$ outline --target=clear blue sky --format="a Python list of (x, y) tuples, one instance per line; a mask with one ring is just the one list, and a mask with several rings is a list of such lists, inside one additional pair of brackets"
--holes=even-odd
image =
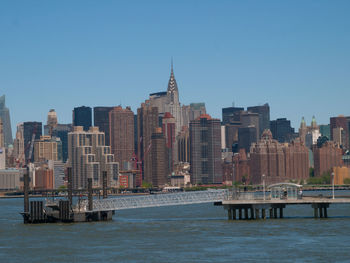
[(114, 1), (31, 1), (1, 0), (0, 5), (0, 95), (5, 94), (11, 115), (14, 133), (16, 123), (24, 121), (46, 121), (47, 112), (52, 108), (56, 109), (60, 123), (71, 123), (73, 106), (99, 106), (130, 105), (135, 112), (140, 103), (148, 98), (149, 93), (166, 90), (170, 69), (170, 60), (173, 55), (175, 75), (179, 86), (180, 101), (185, 104), (205, 101), (208, 113), (221, 119), (221, 108), (235, 105), (244, 107), (258, 105), (269, 102), (271, 110), (271, 119), (287, 117), (297, 129), (303, 115), (308, 123), (314, 114), (319, 124), (329, 123), (329, 116), (350, 115), (350, 1), (293, 1), (203, 1)]

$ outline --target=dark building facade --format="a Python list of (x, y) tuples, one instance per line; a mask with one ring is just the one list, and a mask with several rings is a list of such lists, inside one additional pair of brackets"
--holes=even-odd
[(67, 161), (68, 155), (68, 133), (72, 131), (72, 124), (57, 124), (55, 128), (53, 128), (52, 132), (52, 136), (60, 138), (62, 145), (62, 161), (65, 162)]
[(190, 148), (191, 158), (190, 156), (191, 164), (191, 184), (202, 184), (222, 183), (221, 145), (221, 127), (219, 119), (212, 119), (208, 114), (203, 114), (195, 120), (190, 122)]
[(81, 106), (82, 107), (78, 107), (74, 108), (73, 113), (73, 126), (83, 126), (83, 129), (87, 132), (92, 125), (92, 111), (91, 107)]
[(151, 139), (152, 173), (152, 180), (151, 180), (153, 187), (161, 187), (165, 185), (168, 181), (168, 151), (166, 145), (166, 141), (161, 128), (156, 128), (154, 133), (152, 133)]
[(238, 149), (245, 149), (246, 153), (250, 151), (250, 145), (251, 147), (252, 143), (257, 142), (257, 130), (255, 126), (252, 126), (248, 127), (242, 127), (238, 129)]
[(270, 128), (273, 138), (277, 140), (282, 143), (285, 142), (290, 142), (296, 137), (295, 135), (294, 128), (291, 127), (291, 122), (285, 118), (279, 118), (279, 119), (271, 121), (270, 122)]
[(105, 133), (105, 144), (106, 146), (110, 146), (110, 137), (109, 118), (109, 112), (114, 108), (112, 107), (94, 107), (94, 125), (95, 127), (99, 127), (99, 130)]
[[(42, 135), (42, 122), (24, 122), (23, 125), (23, 136), (24, 142), (25, 160), (27, 161), (29, 157), (30, 149), (32, 147), (30, 147), (32, 140), (33, 134), (35, 135), (34, 139), (37, 140), (39, 140), (41, 135)], [(34, 151), (32, 152), (31, 161), (35, 160), (34, 159)]]
[(137, 124), (138, 142), (138, 158), (139, 162), (142, 162), (142, 179), (150, 184), (152, 181), (152, 164), (151, 137), (153, 133), (158, 126), (159, 122), (158, 115), (158, 107), (153, 107), (149, 105), (149, 101), (144, 102), (146, 103), (142, 103), (140, 108), (138, 108), (137, 113), (138, 120)]
[(120, 170), (128, 170), (124, 165), (125, 162), (131, 162), (134, 152), (134, 113), (132, 112), (130, 107), (123, 108), (119, 106), (120, 107), (116, 107), (109, 112), (109, 118), (110, 122), (108, 126), (109, 126), (110, 142), (111, 150), (115, 157), (115, 161), (119, 162)]
[(235, 121), (240, 121), (239, 113), (242, 111), (244, 111), (244, 108), (242, 107), (229, 107), (225, 108), (222, 108), (222, 123), (224, 124), (228, 124)]
[(181, 131), (180, 132), (177, 137), (178, 151), (178, 161), (183, 163), (185, 162), (190, 163), (190, 144), (189, 129), (187, 126), (183, 126)]
[(168, 159), (168, 170), (171, 174), (174, 170), (175, 157), (178, 157), (174, 155), (176, 154), (175, 148), (177, 148), (177, 145), (175, 145), (175, 141), (176, 137), (175, 134), (176, 122), (174, 117), (168, 112), (166, 112), (163, 118), (162, 126), (163, 128), (163, 132), (166, 142), (167, 153)]
[(330, 134), (331, 140), (334, 140), (334, 129), (338, 128), (342, 128), (344, 130), (345, 134), (345, 142), (343, 146), (347, 149), (349, 149), (349, 128), (348, 121), (347, 117), (343, 116), (339, 116), (337, 117), (331, 117), (330, 120)]
[(261, 136), (264, 130), (269, 129), (270, 129), (270, 108), (267, 102), (266, 104), (265, 104), (261, 106), (255, 106), (249, 107), (248, 106), (247, 111), (254, 113), (258, 113), (259, 115), (259, 137)]
[(314, 161), (314, 175), (317, 176), (321, 176), (325, 173), (330, 172), (333, 167), (336, 166), (341, 166), (343, 165), (342, 156), (342, 149), (335, 143), (331, 141), (326, 141), (322, 144), (316, 145), (313, 147)]

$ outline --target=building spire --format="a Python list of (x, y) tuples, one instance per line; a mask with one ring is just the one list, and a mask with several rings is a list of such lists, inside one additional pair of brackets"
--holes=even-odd
[(173, 75), (173, 57), (171, 57), (171, 72)]

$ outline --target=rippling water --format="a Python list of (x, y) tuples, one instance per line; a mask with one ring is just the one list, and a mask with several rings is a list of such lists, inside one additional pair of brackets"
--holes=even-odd
[(239, 261), (246, 262), (350, 262), (350, 205), (332, 205), (328, 211), (329, 219), (314, 219), (311, 206), (290, 206), (285, 209), (285, 219), (275, 219), (243, 221), (228, 221), (226, 213), (222, 207), (215, 207), (211, 204), (206, 204), (126, 210), (117, 212), (112, 221), (108, 222), (83, 223), (77, 224), (58, 224), (24, 225), (19, 214), (23, 209), (23, 199), (0, 199), (1, 212), (0, 217), (0, 262), (235, 262)]

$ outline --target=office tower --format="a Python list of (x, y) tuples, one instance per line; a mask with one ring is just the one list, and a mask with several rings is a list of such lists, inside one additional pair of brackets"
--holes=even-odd
[(258, 143), (254, 143), (251, 147), (250, 156), (250, 170), (251, 180), (253, 184), (261, 184), (263, 181), (263, 175), (265, 175), (265, 182), (267, 185), (275, 183), (288, 182), (291, 180), (303, 181), (307, 179), (309, 175), (309, 155), (308, 148), (300, 143), (300, 141), (296, 140), (289, 144), (282, 144), (272, 138), (272, 134), (269, 130), (265, 130), (262, 135), (261, 139)]
[(137, 125), (138, 131), (137, 130), (138, 136), (138, 161), (142, 163), (142, 179), (150, 184), (152, 181), (152, 161), (151, 142), (151, 137), (156, 128), (159, 127), (158, 114), (158, 108), (151, 106), (149, 101), (144, 102), (146, 103), (142, 103), (140, 108), (138, 108), (137, 113), (138, 121)]
[(206, 109), (204, 101), (199, 103), (190, 103), (190, 105), (183, 105), (182, 108), (182, 112), (183, 126), (189, 126), (189, 122), (196, 119), (197, 118), (201, 115), (204, 114), (206, 114)]
[[(245, 111), (242, 111), (240, 114), (240, 118), (241, 126), (242, 128), (251, 127), (255, 127), (256, 133), (256, 137), (258, 140), (259, 136), (259, 114), (257, 113), (253, 113)], [(256, 140), (255, 142), (257, 142)]]
[(258, 138), (256, 137), (257, 135), (257, 130), (255, 126), (249, 126), (247, 127), (242, 127), (238, 128), (238, 149), (245, 149), (246, 152), (250, 152), (250, 148), (253, 143), (257, 142)]
[(132, 160), (134, 152), (134, 114), (129, 106), (124, 109), (120, 106), (112, 109), (109, 113), (109, 125), (110, 131), (109, 130), (110, 138), (110, 142), (111, 150), (115, 157), (115, 161), (119, 163), (120, 170), (129, 170), (128, 167)]
[(191, 183), (195, 184), (204, 183), (202, 184), (222, 183), (221, 149), (221, 125), (219, 119), (212, 119), (210, 115), (204, 114), (197, 118), (197, 119), (190, 122), (190, 140), (191, 146), (190, 150), (191, 170)]
[(151, 137), (151, 145), (152, 167), (152, 178), (151, 182), (153, 187), (162, 187), (167, 183), (169, 174), (168, 167), (168, 151), (166, 146), (166, 142), (164, 136), (162, 132), (162, 128), (156, 128)]
[(47, 119), (47, 123), (44, 127), (44, 135), (47, 135), (52, 136), (52, 132), (53, 130), (57, 125), (58, 124), (57, 115), (54, 109), (51, 109), (48, 114)]
[(61, 161), (54, 161), (50, 160), (49, 159), (48, 164), (49, 169), (53, 170), (54, 182), (54, 188), (57, 189), (60, 187), (65, 185), (65, 164)]
[(256, 106), (248, 107), (247, 110), (248, 111), (250, 112), (259, 114), (259, 133), (258, 137), (259, 139), (263, 132), (263, 131), (267, 129), (270, 129), (270, 108), (268, 104), (268, 103), (265, 104), (261, 106)]
[(294, 132), (294, 128), (291, 127), (291, 125), (290, 121), (285, 118), (279, 118), (279, 119), (271, 121), (270, 122), (270, 129), (274, 139), (275, 139), (282, 143), (285, 142), (291, 142), (296, 136), (296, 134)]
[(156, 107), (158, 108), (158, 112), (161, 116), (162, 115), (166, 112), (166, 105), (168, 104), (169, 100), (168, 94), (167, 91), (163, 91), (165, 92), (158, 92), (149, 94), (149, 102), (152, 107)]
[[(27, 162), (29, 158), (29, 161), (33, 162), (34, 158), (34, 152), (32, 147), (34, 147), (34, 140), (39, 140), (41, 135), (42, 135), (42, 123), (40, 122), (24, 122), (23, 125), (23, 135), (24, 145), (25, 161)], [(32, 149), (32, 155), (30, 158), (29, 154)], [(31, 145), (33, 141), (33, 145), (31, 147)]]
[(138, 132), (138, 119), (137, 114), (134, 114), (134, 152), (136, 157), (138, 154), (138, 137), (139, 139)]
[(114, 108), (112, 107), (94, 107), (94, 126), (99, 128), (100, 131), (105, 133), (105, 142), (106, 146), (109, 146), (110, 144), (110, 130), (109, 123), (110, 125), (109, 118), (109, 112)]
[(320, 132), (322, 136), (326, 136), (330, 141), (331, 136), (330, 138), (330, 124), (326, 124), (328, 125), (319, 125)]
[(54, 189), (54, 174), (52, 169), (48, 169), (50, 168), (46, 165), (43, 165), (35, 169), (34, 178), (35, 178), (34, 181), (35, 182), (34, 187), (35, 190), (49, 190)]
[(346, 117), (342, 115), (337, 116), (339, 117), (331, 117), (330, 120), (330, 132), (331, 140), (334, 140), (334, 129), (338, 128), (342, 128), (345, 134), (344, 142), (343, 146), (345, 149), (349, 149), (349, 137), (348, 122)]
[(35, 140), (34, 145), (34, 161), (37, 162), (44, 162), (50, 160), (55, 161), (59, 160), (58, 155), (58, 143), (60, 143), (60, 141), (58, 137), (59, 142), (55, 139), (57, 138), (53, 138), (50, 136), (40, 136), (40, 140)]
[(317, 140), (321, 135), (319, 128), (319, 127), (317, 124), (315, 116), (312, 117), (311, 125), (308, 127), (306, 128), (308, 129), (307, 133), (305, 137), (305, 145), (309, 148), (310, 148), (317, 143)]
[(299, 137), (302, 143), (305, 143), (307, 132), (308, 134), (308, 129), (306, 125), (306, 123), (304, 117), (302, 117), (302, 118), (299, 130)]
[(25, 162), (24, 147), (23, 126), (23, 123), (18, 123), (17, 126), (16, 138), (14, 139), (13, 146), (14, 147), (13, 151), (13, 155), (17, 164), (17, 167), (21, 167)]
[(224, 125), (233, 122), (240, 121), (240, 112), (245, 110), (244, 109), (243, 107), (228, 107), (226, 108), (222, 108), (222, 122)]
[(72, 179), (73, 189), (87, 188), (87, 178), (92, 178), (93, 182), (93, 187), (102, 187), (102, 172), (107, 171), (107, 181), (108, 187), (116, 187), (118, 181), (119, 167), (118, 163), (114, 161), (114, 155), (112, 154), (109, 146), (105, 146), (105, 140), (104, 133), (99, 131), (97, 127), (90, 127), (89, 131), (84, 131), (82, 126), (74, 126), (72, 132), (68, 133), (68, 158), (67, 165), (72, 168)]
[(74, 108), (73, 113), (73, 126), (83, 126), (83, 129), (87, 132), (92, 125), (92, 110), (90, 107), (82, 106), (80, 107), (78, 107)]
[(168, 170), (170, 174), (174, 171), (174, 167), (175, 159), (177, 164), (177, 156), (176, 154), (178, 147), (175, 142), (176, 138), (175, 134), (175, 130), (176, 122), (174, 117), (168, 112), (166, 112), (163, 118), (163, 132), (166, 144), (168, 160), (167, 159)]
[(183, 126), (181, 131), (180, 132), (177, 137), (178, 153), (178, 161), (184, 163), (190, 163), (190, 146), (189, 129), (187, 126)]
[(62, 158), (60, 158), (64, 163), (67, 161), (68, 155), (68, 133), (72, 131), (72, 124), (57, 124), (55, 128), (54, 128), (52, 132), (52, 136), (60, 139), (62, 146), (61, 145), (62, 151), (61, 149), (62, 154)]
[(314, 175), (317, 176), (321, 176), (328, 172), (330, 172), (333, 167), (337, 166), (341, 166), (343, 165), (342, 156), (342, 150), (335, 142), (331, 141), (324, 141), (323, 143), (319, 143), (313, 147), (314, 159)]
[(0, 97), (0, 118), (2, 119), (3, 127), (4, 145), (6, 147), (11, 144), (13, 143), (12, 136), (11, 124), (10, 117), (9, 109), (6, 107), (5, 102), (5, 95), (4, 95)]
[(0, 148), (3, 148), (4, 146), (4, 138), (3, 127), (3, 123), (1, 117), (0, 119)]
[(238, 135), (239, 128), (241, 127), (241, 122), (237, 121), (236, 122), (232, 122), (224, 125), (225, 127), (225, 144), (227, 149), (228, 147), (229, 151), (233, 151), (233, 146), (238, 143), (239, 138)]

